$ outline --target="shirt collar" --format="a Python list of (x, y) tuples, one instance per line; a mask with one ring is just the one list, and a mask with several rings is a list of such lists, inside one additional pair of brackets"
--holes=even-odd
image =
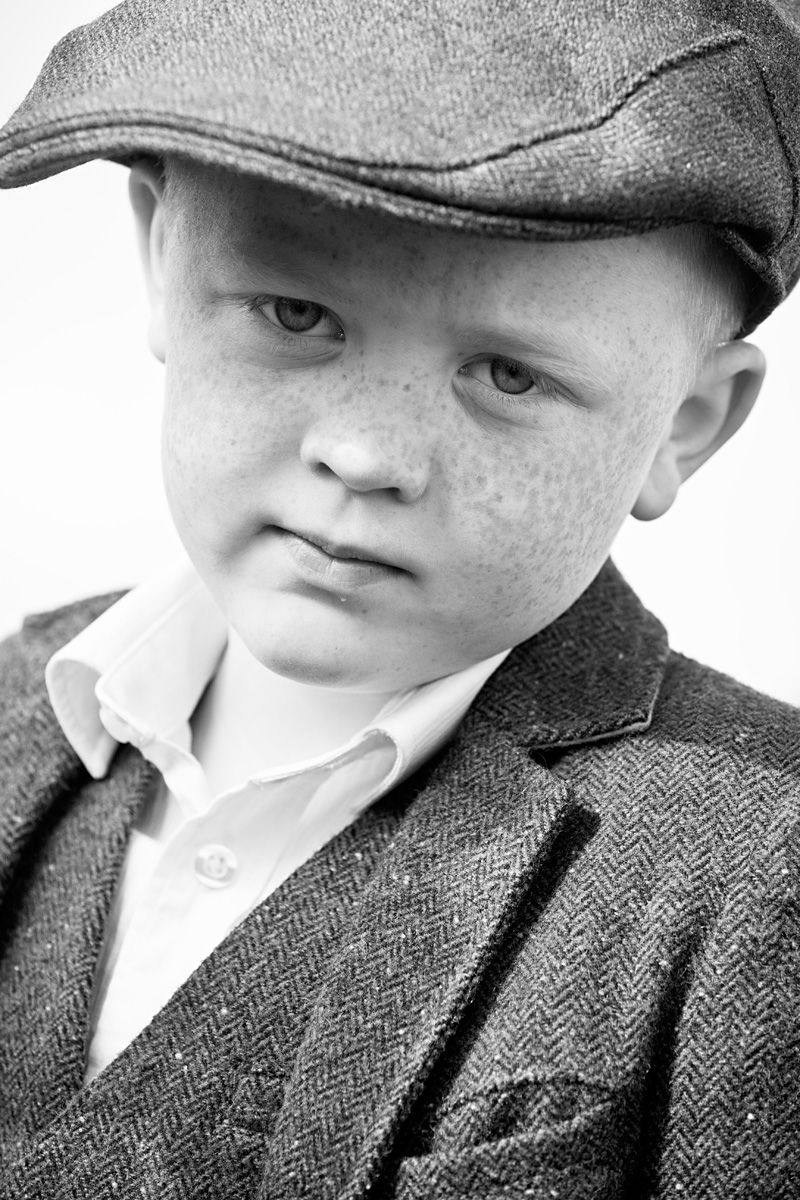
[[(49, 659), (45, 674), (51, 704), (67, 738), (93, 778), (104, 778), (119, 741), (111, 733), (118, 719), (141, 745), (152, 739), (169, 739), (188, 721), (215, 672), (227, 640), (227, 623), (191, 564), (183, 563), (128, 592)], [(390, 738), (398, 752), (390, 783), (413, 772), (452, 734), (477, 693), (507, 655), (503, 652), (450, 676), (395, 695), (360, 735), (377, 728)]]
[(212, 676), (226, 643), (226, 622), (191, 565), (183, 564), (151, 579), (125, 595), (52, 656), (46, 667), (45, 677), (50, 700), (63, 731), (92, 777), (103, 778), (119, 742), (105, 728), (100, 711), (105, 708), (138, 732), (142, 741), (155, 737), (167, 737), (188, 719)]

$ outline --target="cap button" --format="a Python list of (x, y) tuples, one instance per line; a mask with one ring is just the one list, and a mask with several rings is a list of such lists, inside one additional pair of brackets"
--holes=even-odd
[(207, 844), (199, 849), (196, 854), (194, 868), (196, 876), (201, 883), (210, 888), (222, 888), (230, 884), (236, 874), (238, 863), (236, 856), (230, 848), (220, 844)]

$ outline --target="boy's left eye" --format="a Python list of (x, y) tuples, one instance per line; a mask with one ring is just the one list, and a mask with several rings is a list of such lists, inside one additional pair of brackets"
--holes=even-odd
[(267, 321), (284, 331), (304, 336), (343, 338), (344, 334), (338, 322), (329, 311), (317, 303), (301, 299), (279, 296), (259, 297), (253, 306), (264, 316)]
[(538, 375), (519, 361), (500, 357), (493, 357), (466, 364), (460, 368), (460, 373), (471, 377), (488, 387), (508, 395), (520, 395), (536, 389), (542, 390), (544, 382)]

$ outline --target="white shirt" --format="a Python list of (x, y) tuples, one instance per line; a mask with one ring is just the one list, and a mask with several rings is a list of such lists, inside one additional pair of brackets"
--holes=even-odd
[(202, 961), (252, 909), (377, 798), (415, 770), (451, 736), (477, 693), (507, 652), (445, 678), (388, 696), (357, 694), (293, 683), (261, 667), (231, 629), (192, 567), (185, 564), (134, 589), (54, 655), (45, 672), (52, 705), (66, 735), (93, 778), (105, 777), (119, 742), (132, 742), (161, 772), (162, 786), (140, 813), (127, 850), (96, 981), (86, 1079), (96, 1076), (145, 1026)]

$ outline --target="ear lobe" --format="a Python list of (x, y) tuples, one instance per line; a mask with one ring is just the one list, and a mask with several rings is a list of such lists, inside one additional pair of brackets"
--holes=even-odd
[(716, 347), (709, 356), (695, 382), (673, 415), (632, 511), (633, 516), (641, 520), (652, 520), (664, 514), (672, 505), (682, 484), (739, 429), (751, 411), (762, 385), (766, 370), (766, 362), (760, 349), (750, 342), (732, 341)]
[(157, 359), (164, 363), (166, 356), (166, 338), (163, 261), (164, 255), (164, 188), (162, 168), (159, 163), (142, 160), (131, 167), (129, 182), (129, 194), (136, 225), (138, 247), (144, 270), (150, 309), (150, 318), (148, 331), (150, 348)]

